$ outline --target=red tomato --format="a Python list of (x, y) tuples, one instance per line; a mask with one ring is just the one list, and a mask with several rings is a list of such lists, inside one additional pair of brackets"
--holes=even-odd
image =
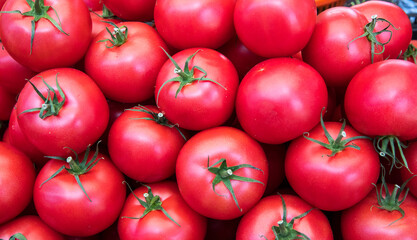
[(168, 123), (166, 119), (155, 106), (140, 106), (128, 109), (121, 114), (115, 121), (110, 129), (108, 141), (108, 147), (109, 153), (114, 163), (124, 174), (133, 179), (142, 182), (157, 182), (166, 179), (175, 173), (175, 166), (178, 154), (185, 141), (179, 129), (173, 125)]
[[(54, 103), (45, 106), (62, 106), (56, 116), (51, 113), (51, 115), (43, 119), (39, 117), (39, 111), (31, 112), (23, 112), (35, 108), (39, 109), (46, 103), (37, 93), (32, 86), (28, 82), (23, 88), (16, 105), (16, 109), (18, 116), (18, 122), (22, 131), (33, 145), (46, 155), (53, 156), (65, 156), (72, 152), (68, 149), (63, 148), (68, 147), (79, 153), (85, 150), (87, 146), (97, 141), (106, 128), (109, 118), (109, 111), (107, 102), (103, 94), (91, 78), (84, 73), (75, 69), (65, 68), (46, 70), (30, 80), (46, 99), (49, 91), (52, 97), (57, 97), (59, 104)], [(51, 93), (43, 81), (53, 88), (56, 93)], [(57, 85), (57, 81), (65, 96), (65, 103)], [(46, 112), (50, 111), (48, 107)]]
[[(239, 224), (236, 236), (236, 240), (245, 240), (260, 239), (264, 238), (268, 239), (285, 239), (290, 236), (280, 232), (279, 224), (281, 224), (281, 228), (292, 232), (293, 235), (287, 239), (306, 239), (304, 238), (300, 238), (303, 234), (312, 240), (332, 240), (333, 238), (332, 230), (328, 220), (321, 210), (316, 209), (297, 196), (288, 194), (284, 195), (273, 195), (264, 198), (247, 213), (243, 217)], [(285, 227), (286, 223), (289, 224), (293, 220), (293, 226)], [(307, 212), (308, 212), (304, 217), (296, 218)], [(297, 231), (302, 234), (297, 234), (292, 231)], [(278, 234), (278, 238), (274, 233), (274, 231)]]
[(176, 62), (177, 66), (171, 60), (167, 60), (160, 70), (156, 81), (155, 94), (156, 104), (165, 115), (168, 120), (182, 128), (192, 130), (201, 130), (221, 125), (226, 122), (233, 113), (236, 93), (238, 88), (239, 80), (236, 70), (232, 63), (223, 55), (217, 51), (206, 48), (190, 48), (177, 53), (171, 58)]
[(387, 19), (393, 26), (386, 22), (378, 22), (375, 28), (375, 32), (383, 30), (387, 27), (386, 31), (377, 36), (378, 41), (382, 43), (388, 42), (385, 46), (383, 57), (385, 59), (389, 58), (394, 59), (398, 58), (401, 54), (405, 52), (409, 44), (412, 37), (412, 29), (411, 22), (408, 16), (401, 7), (391, 2), (383, 1), (369, 1), (358, 4), (351, 7), (365, 15), (369, 22), (372, 20), (372, 16), (376, 15), (380, 18)]
[(16, 104), (16, 95), (8, 91), (2, 86), (0, 86), (0, 121), (5, 121), (9, 119), (14, 105)]
[(139, 1), (135, 0), (125, 0), (121, 1), (117, 0), (103, 0), (104, 5), (112, 12), (121, 19), (133, 21), (140, 21), (142, 22), (151, 21), (155, 18), (153, 16), (156, 0), (143, 0)]
[(58, 233), (52, 229), (46, 224), (37, 216), (31, 215), (22, 216), (15, 219), (5, 224), (0, 226), (0, 239), (9, 240), (11, 236), (16, 235), (14, 234), (20, 233), (29, 240), (41, 239), (44, 240), (64, 240), (63, 236)]
[[(405, 168), (404, 167), (400, 169), (400, 175), (403, 182), (407, 181), (409, 179), (415, 174), (417, 173), (417, 141), (413, 141), (408, 144), (408, 147), (404, 150), (404, 154), (408, 164), (409, 170)], [(417, 197), (417, 181), (416, 179), (412, 179), (408, 182), (407, 186), (410, 190), (411, 193), (416, 197)]]
[(84, 1), (86, 5), (90, 11), (98, 11), (102, 10), (103, 6), (103, 0), (84, 0)]
[[(24, 16), (18, 13), (2, 13), (0, 16), (0, 29), (3, 43), (5, 48), (16, 61), (25, 66), (37, 72), (59, 67), (68, 67), (78, 62), (84, 55), (91, 41), (91, 18), (88, 10), (83, 0), (50, 0), (40, 1), (36, 0), (34, 3), (44, 3), (45, 6), (50, 6), (50, 9), (42, 8), (43, 14), (46, 14), (55, 21), (57, 26), (60, 26), (61, 30), (54, 26), (47, 18), (42, 18), (32, 26), (33, 17)], [(19, 10), (23, 13), (31, 10), (31, 8), (26, 0), (6, 1), (2, 11), (9, 11)], [(73, 17), (75, 12), (78, 17)], [(34, 36), (32, 30), (34, 26)], [(33, 44), (31, 39), (33, 37)]]
[[(356, 38), (364, 34), (364, 28), (368, 21), (363, 14), (351, 8), (342, 6), (330, 8), (320, 13), (317, 18), (316, 26), (309, 42), (302, 51), (303, 60), (317, 70), (322, 76), (328, 86), (335, 87), (346, 87), (355, 74), (364, 67), (372, 63), (371, 44), (366, 37), (361, 38), (354, 40)], [(382, 54), (374, 54), (374, 62), (383, 60)], [(375, 53), (382, 51), (382, 48), (375, 46)]]
[(314, 127), (320, 120), (320, 110), (327, 105), (327, 89), (322, 77), (311, 67), (305, 63), (297, 59), (289, 58), (275, 58), (261, 62), (249, 71), (242, 81), (239, 87), (236, 100), (236, 111), (238, 119), (243, 129), (250, 135), (260, 142), (271, 144), (281, 144), (297, 137)]
[(0, 218), (0, 225), (12, 219), (22, 212), (29, 204), (32, 198), (32, 193), (36, 175), (35, 170), (29, 158), (20, 151), (5, 142), (0, 142), (0, 192), (2, 197), (0, 199), (0, 207), (1, 211)]
[(268, 177), (268, 163), (264, 152), (259, 143), (258, 143), (243, 131), (230, 127), (223, 126), (200, 131), (186, 142), (179, 154), (176, 167), (176, 175), (178, 184), (181, 194), (187, 203), (196, 211), (204, 216), (211, 218), (225, 220), (236, 218), (244, 214), (259, 201), (265, 190)]
[[(100, 153), (95, 157), (93, 152), (89, 152), (86, 157), (84, 153), (80, 155), (80, 159), (73, 159), (68, 164), (69, 159), (67, 157), (67, 162), (56, 159), (51, 159), (41, 170), (36, 178), (33, 197), (36, 209), (42, 220), (57, 231), (65, 235), (82, 237), (91, 236), (100, 232), (111, 226), (117, 219), (124, 204), (126, 193), (126, 188), (123, 183), (124, 177), (107, 156)], [(51, 179), (48, 179), (58, 172), (60, 173)], [(91, 169), (85, 172), (85, 168)], [(61, 169), (64, 165), (66, 169)], [(81, 167), (81, 171), (76, 169)], [(74, 174), (70, 173), (74, 170)], [(80, 183), (78, 183), (77, 176)]]
[[(372, 184), (378, 180), (380, 167), (379, 156), (375, 151), (372, 142), (368, 139), (360, 139), (360, 134), (348, 125), (344, 128), (342, 123), (336, 122), (321, 123), (323, 125), (318, 125), (310, 131), (307, 136), (311, 139), (302, 136), (290, 142), (287, 152), (285, 162), (285, 174), (290, 185), (299, 196), (312, 205), (320, 209), (328, 211), (339, 211), (352, 206), (362, 200), (372, 189)], [(314, 141), (318, 141), (324, 144), (328, 144), (327, 147)], [(358, 149), (352, 148), (356, 145)]]
[[(198, 240), (203, 240), (206, 233), (207, 220), (189, 207), (181, 196), (175, 183), (166, 181), (148, 185), (151, 190), (144, 186), (140, 187), (133, 191), (127, 199), (119, 218), (118, 227), (118, 232), (121, 240), (152, 239), (158, 240), (163, 239)], [(154, 199), (154, 204), (146, 209), (140, 201), (148, 203)]]
[(85, 57), (85, 69), (88, 75), (92, 77), (103, 92), (107, 98), (118, 102), (133, 103), (141, 102), (153, 97), (155, 83), (159, 70), (168, 58), (161, 48), (167, 48), (162, 39), (153, 28), (146, 24), (141, 22), (122, 22), (117, 25), (119, 30), (115, 30), (115, 34), (121, 38), (125, 38), (125, 40), (120, 42), (114, 42), (116, 45), (112, 47), (112, 42), (101, 42), (99, 41), (109, 39), (114, 36), (105, 31), (100, 32), (93, 41)]
[(267, 1), (259, 0), (237, 0), (234, 15), (234, 23), (238, 37), (247, 48), (256, 54), (265, 57), (287, 57), (295, 54), (305, 47), (313, 32), (316, 18), (316, 8), (314, 0), (300, 0), (296, 1), (278, 0)]
[(158, 0), (155, 5), (154, 16), (156, 28), (168, 45), (180, 50), (197, 47), (208, 48), (218, 48), (224, 44), (233, 37), (234, 32), (233, 21), (233, 13), (235, 5), (235, 0), (201, 0), (197, 1), (189, 0)]

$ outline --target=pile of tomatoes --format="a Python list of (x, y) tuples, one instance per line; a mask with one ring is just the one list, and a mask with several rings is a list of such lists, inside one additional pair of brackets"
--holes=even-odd
[(417, 221), (417, 180), (413, 179), (417, 166), (417, 45), (413, 45), (410, 19), (403, 10), (393, 3), (375, 0), (354, 5), (334, 7), (318, 13), (314, 0), (201, 0), (197, 1), (163, 0), (0, 0), (0, 175), (0, 239), (38, 240), (83, 239), (243, 239), (412, 239)]

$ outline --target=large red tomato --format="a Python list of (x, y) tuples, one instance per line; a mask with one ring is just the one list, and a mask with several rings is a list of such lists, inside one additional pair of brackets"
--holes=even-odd
[[(30, 12), (34, 17), (43, 16), (35, 23), (35, 18), (17, 13), (2, 13), (0, 16), (0, 30), (4, 46), (13, 58), (21, 64), (37, 72), (58, 67), (70, 67), (79, 61), (84, 55), (91, 41), (91, 18), (88, 10), (83, 0), (37, 0), (33, 1), (19, 0), (7, 1), (3, 7), (2, 11), (13, 11), (17, 10), (24, 14)], [(45, 19), (46, 14), (51, 20)]]
[[(69, 68), (59, 68), (45, 71), (32, 78), (25, 86), (19, 96), (16, 106), (19, 126), (30, 142), (46, 155), (53, 156), (65, 156), (72, 152), (68, 149), (63, 148), (68, 147), (79, 153), (85, 150), (87, 146), (97, 141), (106, 128), (109, 118), (109, 111), (107, 102), (103, 94), (91, 78), (83, 72)], [(37, 93), (31, 83), (38, 89), (39, 93)], [(34, 112), (30, 109), (38, 109)], [(38, 95), (42, 93), (42, 97)]]
[(236, 100), (236, 111), (238, 119), (243, 129), (250, 135), (260, 142), (271, 144), (278, 144), (286, 142), (299, 136), (312, 128), (319, 122), (321, 109), (327, 106), (327, 89), (322, 77), (311, 67), (305, 63), (297, 59), (289, 58), (274, 58), (259, 63), (246, 74), (239, 87)]
[(268, 177), (268, 163), (264, 152), (261, 145), (244, 132), (235, 128), (222, 126), (201, 131), (189, 139), (185, 144), (181, 150), (177, 160), (176, 171), (176, 175), (178, 184), (181, 194), (185, 200), (194, 210), (203, 215), (210, 218), (227, 220), (239, 217), (245, 213), (259, 201), (265, 190)]
[(0, 239), (7, 240), (12, 239), (9, 237), (15, 236), (17, 239), (22, 240), (18, 237), (23, 235), (26, 239), (31, 240), (41, 239), (44, 240), (64, 240), (63, 236), (57, 232), (52, 229), (46, 224), (37, 216), (33, 215), (28, 215), (26, 216), (22, 216), (15, 219), (5, 224), (0, 226)]
[(280, 0), (271, 0), (267, 1), (261, 0), (237, 0), (234, 15), (234, 24), (238, 37), (247, 48), (256, 54), (265, 57), (287, 57), (295, 54), (305, 47), (313, 32), (315, 24), (317, 10), (314, 0), (300, 0), (296, 1)]

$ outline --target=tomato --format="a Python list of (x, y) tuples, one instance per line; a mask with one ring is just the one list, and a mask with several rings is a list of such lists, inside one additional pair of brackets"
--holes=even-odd
[(22, 212), (29, 204), (32, 198), (32, 193), (36, 175), (35, 170), (29, 158), (23, 153), (12, 146), (4, 142), (0, 142), (0, 193), (2, 197), (0, 199), (0, 209), (2, 209), (2, 213), (0, 215), (0, 224), (4, 223), (12, 219)]
[(0, 86), (0, 121), (2, 120), (4, 121), (9, 119), (14, 105), (15, 105), (16, 101), (16, 95), (8, 91), (2, 86)]
[(326, 211), (339, 211), (352, 206), (362, 200), (372, 190), (372, 184), (378, 180), (380, 167), (379, 156), (375, 151), (371, 140), (363, 137), (355, 130), (351, 127), (339, 122), (323, 122), (311, 130), (307, 135), (298, 138), (290, 142), (286, 155), (285, 162), (285, 173), (288, 181), (291, 186), (298, 195), (313, 206)]
[(98, 11), (102, 10), (103, 6), (103, 0), (84, 0), (84, 1), (86, 5), (90, 11)]
[[(272, 195), (264, 198), (247, 213), (243, 217), (238, 226), (236, 237), (237, 240), (252, 239), (308, 239), (306, 238), (301, 238), (303, 235), (312, 240), (316, 239), (325, 240), (329, 240), (333, 239), (332, 231), (328, 220), (321, 210), (316, 209), (297, 196), (289, 194), (283, 195)], [(282, 228), (288, 231), (286, 236), (284, 231), (281, 232)], [(292, 222), (294, 226), (288, 226)]]
[(35, 206), (38, 213), (42, 220), (55, 230), (65, 235), (82, 237), (91, 236), (100, 232), (111, 226), (117, 219), (124, 204), (126, 193), (126, 187), (123, 183), (124, 177), (107, 156), (98, 152), (96, 148), (96, 152), (87, 152), (80, 155), (80, 159), (76, 158), (58, 159), (51, 159), (41, 170), (36, 178), (33, 197)]
[[(324, 79), (327, 85), (333, 87), (346, 87), (354, 75), (360, 70), (371, 63), (383, 60), (382, 54), (371, 54), (371, 44), (366, 37), (359, 38), (355, 40), (354, 39), (364, 34), (364, 28), (368, 23), (367, 18), (361, 13), (351, 8), (342, 6), (330, 8), (320, 13), (317, 17), (316, 25), (310, 40), (306, 46), (302, 51), (303, 60), (317, 70)], [(383, 49), (379, 46), (375, 46), (375, 52), (380, 53)]]
[(238, 75), (234, 66), (226, 57), (217, 51), (207, 48), (191, 48), (181, 51), (172, 56), (172, 59), (166, 61), (159, 73), (156, 81), (155, 92), (155, 96), (156, 104), (168, 120), (182, 128), (190, 130), (201, 130), (221, 125), (227, 121), (232, 114), (234, 109), (235, 98), (239, 82)]
[(216, 49), (224, 44), (233, 37), (234, 32), (233, 19), (233, 15), (235, 4), (235, 0), (202, 0), (198, 1), (188, 0), (158, 0), (155, 5), (154, 14), (155, 26), (162, 37), (170, 46), (180, 50), (197, 47)]
[(152, 21), (154, 17), (153, 16), (156, 0), (143, 0), (139, 1), (133, 0), (126, 0), (122, 1), (114, 0), (103, 0), (104, 5), (112, 12), (121, 19), (133, 21), (139, 21), (143, 22), (148, 21)]
[(316, 10), (315, 1), (311, 0), (300, 0), (296, 1), (278, 0), (269, 1), (255, 0), (237, 0), (234, 13), (234, 24), (238, 37), (247, 48), (256, 54), (265, 57), (288, 57), (298, 52), (305, 47), (313, 32), (316, 18)]
[[(34, 13), (36, 15), (47, 15), (54, 20), (55, 24), (43, 17), (33, 25), (34, 18), (22, 15), (18, 13), (7, 13), (3, 12), (0, 16), (0, 29), (3, 43), (5, 48), (14, 59), (21, 64), (37, 72), (59, 67), (69, 67), (78, 62), (84, 55), (90, 43), (91, 37), (91, 18), (88, 10), (83, 0), (74, 0), (70, 1), (60, 0), (48, 0), (44, 1), (36, 0), (30, 2), (34, 5), (32, 9), (41, 9)], [(3, 7), (2, 11), (13, 11), (18, 10), (23, 13), (30, 11), (32, 8), (26, 0), (18, 0), (14, 1), (7, 1)], [(49, 8), (42, 8), (43, 2), (45, 6), (49, 6)], [(78, 17), (73, 17), (76, 11)]]
[(280, 144), (293, 139), (312, 128), (319, 122), (321, 109), (327, 105), (327, 89), (322, 77), (311, 67), (298, 59), (288, 58), (275, 58), (261, 62), (249, 71), (242, 81), (239, 87), (236, 100), (236, 111), (238, 119), (242, 127), (247, 133), (260, 142), (271, 144)]
[(124, 41), (116, 41), (112, 43), (109, 40), (116, 37), (109, 34), (110, 30), (100, 32), (93, 41), (85, 56), (85, 69), (87, 74), (92, 77), (108, 99), (126, 103), (134, 103), (141, 102), (153, 97), (155, 83), (159, 70), (168, 58), (161, 48), (167, 48), (165, 43), (155, 30), (147, 24), (140, 22), (122, 22), (116, 25), (118, 30), (114, 34)]
[(203, 240), (206, 232), (207, 220), (189, 207), (181, 196), (175, 183), (167, 180), (162, 182), (154, 183), (147, 186), (142, 186), (134, 190), (127, 199), (119, 218), (118, 227), (118, 232), (121, 240), (148, 239), (170, 239), (193, 240)]
[[(404, 154), (408, 164), (409, 170), (406, 168), (401, 168), (399, 172), (400, 172), (400, 176), (403, 182), (407, 181), (409, 179), (415, 174), (417, 173), (417, 143), (414, 139), (413, 141), (409, 143), (407, 148), (404, 150)], [(414, 197), (417, 197), (417, 180), (413, 179), (412, 179), (408, 182), (407, 186), (409, 189), (410, 193), (414, 195)]]
[(411, 22), (408, 16), (401, 7), (391, 2), (381, 1), (368, 1), (351, 7), (365, 15), (369, 22), (372, 20), (372, 16), (376, 15), (380, 18), (388, 20), (392, 25), (386, 22), (378, 22), (375, 28), (375, 31), (388, 30), (378, 35), (377, 39), (383, 43), (388, 42), (385, 46), (383, 57), (385, 59), (389, 58), (394, 59), (398, 58), (401, 54), (405, 52), (409, 44), (412, 37), (412, 29)]
[(33, 215), (29, 215), (25, 216), (21, 216), (3, 225), (0, 225), (0, 239), (9, 240), (11, 236), (20, 233), (29, 240), (35, 239), (50, 240), (64, 240), (63, 236), (52, 229), (46, 224), (37, 216)]
[(211, 218), (223, 220), (229, 220), (241, 216), (245, 213), (259, 201), (265, 190), (268, 177), (268, 163), (264, 152), (261, 145), (244, 132), (235, 128), (222, 126), (200, 131), (186, 142), (179, 154), (176, 167), (176, 176), (179, 189), (181, 194), (190, 207), (204, 216)]
[[(60, 68), (58, 69), (53, 69), (42, 72), (30, 80), (43, 96), (46, 100), (49, 91), (51, 95), (50, 98), (46, 103), (38, 94), (30, 83), (27, 83), (20, 94), (19, 98), (16, 105), (19, 126), (30, 142), (43, 153), (50, 156), (65, 156), (72, 151), (63, 147), (68, 147), (79, 153), (85, 150), (87, 146), (97, 141), (106, 128), (109, 118), (109, 111), (107, 102), (103, 94), (91, 78), (81, 71), (69, 68)], [(41, 113), (38, 112), (42, 105), (48, 107)], [(43, 81), (45, 81), (56, 93), (51, 92)], [(26, 112), (34, 108), (39, 110), (34, 112)], [(57, 84), (59, 85), (64, 94), (60, 93)], [(54, 113), (52, 106), (56, 109)], [(62, 100), (65, 94), (65, 101)], [(57, 100), (53, 100), (56, 96)]]
[(154, 106), (149, 105), (147, 106), (140, 106), (129, 109), (123, 112), (115, 121), (110, 129), (108, 141), (108, 147), (109, 153), (114, 163), (124, 174), (133, 179), (142, 182), (157, 182), (168, 178), (175, 173), (175, 166), (178, 154), (180, 150), (185, 142), (185, 138), (181, 130), (169, 123), (160, 111)]

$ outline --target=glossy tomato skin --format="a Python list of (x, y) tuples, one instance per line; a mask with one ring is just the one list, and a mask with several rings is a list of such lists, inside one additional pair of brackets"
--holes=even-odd
[[(177, 159), (176, 172), (176, 177), (181, 194), (187, 203), (196, 211), (206, 217), (222, 220), (230, 220), (241, 216), (257, 203), (263, 195), (266, 187), (268, 176), (268, 165), (265, 154), (260, 144), (244, 132), (235, 128), (222, 126), (201, 131), (188, 140), (181, 150)], [(263, 183), (250, 182), (231, 180), (231, 184), (239, 205), (241, 209), (239, 209), (225, 185), (221, 182), (215, 186), (216, 193), (213, 190), (212, 183), (216, 175), (207, 169), (209, 163), (210, 166), (223, 158), (226, 159), (227, 167), (236, 166), (242, 164), (249, 164), (263, 171), (261, 171), (250, 168), (242, 168), (235, 171), (235, 175), (251, 178), (259, 181)]]
[(114, 29), (112, 28), (114, 27), (109, 24), (104, 22), (104, 21), (111, 22), (118, 24), (122, 20), (115, 18), (106, 19), (108, 18), (99, 17), (103, 14), (103, 11), (101, 10), (97, 10), (99, 11), (90, 12), (90, 14), (92, 21), (92, 32), (91, 36), (92, 40), (93, 41), (96, 36), (102, 31), (106, 31), (105, 30), (107, 26), (110, 29)]
[[(282, 200), (279, 195), (272, 195), (262, 199), (247, 213), (243, 217), (239, 224), (236, 236), (236, 240), (244, 240), (257, 239), (263, 236), (269, 239), (274, 239), (274, 235), (272, 230), (272, 226), (278, 226), (277, 222), (283, 219), (283, 209)], [(319, 240), (333, 240), (333, 234), (329, 221), (323, 213), (319, 209), (314, 209), (304, 217), (294, 222), (294, 229), (308, 236), (311, 240), (315, 239)], [(291, 222), (291, 219), (304, 213), (313, 208), (313, 207), (296, 195), (286, 194), (281, 195), (284, 199), (286, 205), (287, 217), (287, 222)]]
[(346, 91), (344, 105), (347, 118), (355, 129), (369, 136), (381, 136), (392, 135), (396, 136), (401, 140), (410, 140), (417, 137), (417, 110), (415, 107), (417, 104), (417, 97), (415, 93), (417, 90), (417, 83), (416, 79), (417, 73), (417, 65), (406, 61), (393, 59), (377, 63), (367, 67), (362, 70), (353, 78)]
[(287, 57), (295, 54), (305, 47), (311, 36), (314, 29), (317, 11), (315, 1), (311, 0), (294, 1), (278, 0), (269, 1), (255, 0), (237, 0), (234, 13), (234, 23), (238, 37), (248, 49), (260, 56), (271, 58), (272, 57)]
[[(367, 38), (360, 38), (352, 42), (351, 41), (364, 33), (364, 28), (368, 21), (363, 14), (351, 8), (342, 6), (330, 8), (322, 12), (318, 15), (314, 31), (309, 42), (302, 51), (303, 60), (317, 70), (322, 76), (328, 86), (335, 87), (346, 87), (355, 74), (364, 67), (370, 64), (372, 59), (371, 54), (371, 45)], [(383, 60), (382, 54), (374, 55), (374, 62)], [(383, 49), (376, 47), (376, 53)]]
[[(135, 107), (125, 111), (116, 119), (111, 128), (109, 133), (108, 146), (110, 156), (117, 167), (125, 174), (129, 177), (138, 181), (147, 183), (160, 181), (168, 178), (175, 173), (175, 167), (178, 154), (185, 141), (178, 129), (174, 127), (164, 126), (152, 120), (144, 119), (145, 118), (153, 118), (150, 114), (142, 112), (137, 112), (143, 107)], [(158, 113), (160, 111), (154, 106), (148, 105), (144, 107), (152, 112)]]
[[(89, 144), (96, 142), (106, 128), (109, 117), (109, 111), (107, 102), (103, 94), (91, 78), (87, 75), (79, 70), (68, 68), (59, 68), (45, 71), (32, 78), (31, 81), (46, 98), (48, 87), (43, 83), (43, 79), (59, 94), (56, 85), (56, 79), (66, 96), (65, 103), (59, 112), (58, 116), (50, 116), (44, 119), (39, 118), (39, 112), (34, 112), (22, 113), (23, 111), (34, 108), (40, 108), (44, 102), (28, 82), (23, 88), (16, 105), (19, 126), (30, 142), (46, 155), (66, 157), (71, 151), (63, 147), (68, 147), (79, 153), (85, 150)], [(58, 100), (62, 100), (60, 96), (58, 96)]]
[(197, 47), (202, 47), (216, 49), (224, 44), (233, 37), (234, 32), (233, 19), (233, 15), (235, 4), (235, 0), (202, 0), (198, 1), (188, 0), (158, 0), (155, 6), (154, 13), (155, 25), (158, 31), (166, 42), (170, 46), (180, 50)]
[(153, 97), (156, 78), (160, 69), (168, 58), (161, 48), (167, 49), (166, 45), (162, 39), (154, 29), (145, 23), (139, 22), (122, 22), (116, 25), (120, 27), (125, 26), (128, 30), (127, 41), (120, 46), (115, 46), (112, 48), (106, 48), (111, 46), (110, 42), (98, 42), (98, 41), (111, 38), (107, 31), (102, 31), (93, 41), (85, 56), (85, 69), (87, 74), (92, 77), (108, 99), (120, 102), (129, 103), (141, 102)]
[(103, 9), (103, 0), (84, 0), (85, 3), (87, 7), (90, 11), (99, 11)]
[[(32, 51), (30, 54), (31, 42), (31, 22), (34, 17), (26, 17), (16, 13), (1, 14), (0, 29), (3, 43), (5, 48), (16, 61), (36, 72), (40, 72), (48, 69), (60, 67), (69, 67), (78, 62), (84, 55), (91, 41), (91, 19), (87, 8), (83, 0), (64, 1), (62, 0), (45, 0), (44, 5), (53, 7), (48, 10), (48, 15), (57, 22), (61, 22), (61, 27), (68, 35), (62, 33), (46, 19), (39, 20), (36, 24), (35, 36), (33, 42)], [(16, 1), (8, 1), (3, 7), (2, 11), (8, 11), (19, 10), (23, 13), (31, 10), (26, 0), (18, 0)], [(54, 11), (54, 10), (58, 13), (59, 21)], [(75, 19), (73, 13), (78, 13)]]
[[(413, 31), (412, 29), (411, 22), (408, 16), (401, 7), (391, 2), (381, 1), (368, 1), (352, 6), (353, 9), (357, 10), (366, 16), (366, 17), (370, 22), (373, 15), (377, 15), (378, 18), (382, 18), (388, 20), (396, 29), (391, 26), (386, 30), (392, 31), (392, 36), (389, 32), (385, 32), (377, 36), (378, 40), (383, 43), (388, 42), (385, 46), (383, 57), (385, 59), (389, 58), (394, 59), (398, 58), (401, 54), (405, 52), (411, 40)], [(380, 31), (387, 27), (389, 23), (383, 22), (378, 22), (375, 31)]]
[(9, 222), (5, 224), (0, 226), (0, 239), (10, 239), (10, 237), (17, 233), (21, 233), (29, 240), (33, 239), (52, 240), (64, 240), (63, 236), (57, 232), (52, 229), (37, 216), (33, 215), (27, 215), (16, 218)]
[[(145, 209), (131, 193), (129, 196), (120, 215), (118, 226), (118, 232), (121, 240), (150, 239), (164, 239), (203, 240), (206, 234), (207, 222), (206, 218), (200, 215), (190, 208), (181, 196), (175, 182), (167, 181), (162, 182), (154, 183), (148, 185), (151, 189), (154, 196), (158, 195), (162, 202), (162, 206), (166, 211), (180, 226), (171, 221), (162, 211), (152, 211), (141, 219), (131, 219), (123, 217), (134, 217), (139, 218), (143, 213)], [(143, 194), (149, 191), (144, 185), (134, 190), (135, 195), (139, 198), (145, 201)]]
[[(377, 182), (379, 176), (380, 166), (378, 153), (375, 151), (371, 140), (365, 139), (358, 139), (348, 143), (358, 145), (360, 150), (349, 147), (342, 150), (330, 158), (332, 151), (318, 144), (301, 136), (291, 142), (288, 148), (285, 161), (285, 172), (288, 182), (297, 194), (310, 204), (320, 209), (328, 211), (339, 211), (352, 206), (364, 198), (373, 188), (372, 184)], [(309, 132), (308, 136), (321, 142), (329, 143), (320, 124)], [(325, 122), (326, 129), (335, 140), (342, 126), (341, 122)], [(346, 134), (345, 139), (361, 135), (350, 126), (346, 126), (344, 130)]]
[[(204, 80), (200, 81), (195, 81), (190, 84), (185, 85), (176, 97), (177, 90), (180, 84), (179, 82), (169, 82), (165, 84), (166, 81), (179, 76), (174, 71), (175, 67), (171, 61), (167, 60), (161, 69), (156, 80), (155, 94), (155, 99), (158, 107), (172, 123), (177, 124), (182, 128), (190, 130), (201, 130), (221, 125), (226, 122), (233, 113), (236, 95), (239, 82), (237, 71), (231, 62), (223, 55), (217, 51), (206, 48), (190, 48), (179, 52), (172, 56), (172, 57), (182, 69), (186, 59), (198, 51), (189, 63), (189, 68), (197, 66), (208, 72), (206, 77), (222, 85), (221, 86), (213, 82)], [(204, 75), (200, 70), (194, 70), (194, 77), (198, 78)]]
[[(402, 180), (404, 182), (411, 178), (413, 175), (417, 173), (417, 142), (414, 140), (408, 144), (408, 146), (404, 151), (405, 158), (407, 159), (407, 162), (409, 170), (406, 169), (408, 168), (402, 167), (400, 170), (400, 177)], [(407, 187), (407, 188), (411, 189), (409, 190), (411, 194), (415, 197), (417, 197), (417, 181), (414, 179), (412, 179), (408, 182)]]
[[(64, 170), (56, 176), (41, 186), (42, 183), (55, 173), (58, 169), (64, 165), (69, 169), (69, 165), (64, 161), (52, 159), (41, 169), (36, 179), (33, 197), (36, 209), (42, 220), (55, 230), (65, 235), (82, 237), (91, 236), (100, 232), (111, 226), (117, 219), (124, 204), (126, 193), (126, 187), (123, 183), (124, 177), (111, 161), (108, 156), (98, 153), (99, 162), (88, 172), (79, 176), (80, 181), (89, 197), (90, 201), (77, 183), (73, 175)], [(88, 156), (88, 163), (92, 159), (94, 152), (92, 149)], [(80, 154), (79, 159), (83, 160), (84, 154)]]
[(0, 209), (2, 209), (0, 216), (0, 225), (12, 219), (22, 212), (29, 204), (32, 198), (32, 193), (36, 175), (35, 170), (29, 158), (19, 150), (9, 144), (4, 142), (0, 142), (0, 190), (2, 197), (0, 200)]
[(153, 16), (156, 0), (143, 0), (139, 1), (133, 0), (126, 0), (122, 1), (114, 0), (103, 0), (104, 5), (114, 14), (120, 18), (125, 20), (136, 21), (146, 22), (147, 21), (152, 21), (154, 17)]
[[(409, 194), (400, 206), (405, 212), (404, 218), (394, 223), (393, 222), (401, 217), (401, 213), (398, 211), (390, 211), (379, 209), (375, 190), (369, 193), (367, 197), (354, 206), (342, 212), (341, 223), (341, 227), (343, 239), (347, 240), (378, 239), (384, 240), (395, 239), (415, 239), (415, 228), (417, 225), (417, 199), (413, 196)], [(390, 193), (392, 193), (394, 187), (393, 183), (388, 185)], [(399, 199), (403, 199), (404, 195), (404, 192), (402, 192)], [(378, 185), (378, 190), (380, 190), (380, 185)], [(382, 194), (385, 196), (385, 190)]]
[(322, 108), (327, 106), (327, 89), (322, 77), (314, 69), (298, 59), (286, 58), (272, 58), (258, 64), (248, 72), (242, 81), (239, 87), (236, 100), (236, 111), (238, 119), (243, 129), (250, 135), (260, 142), (270, 144), (281, 144), (297, 137), (314, 127), (320, 121), (320, 112)]

